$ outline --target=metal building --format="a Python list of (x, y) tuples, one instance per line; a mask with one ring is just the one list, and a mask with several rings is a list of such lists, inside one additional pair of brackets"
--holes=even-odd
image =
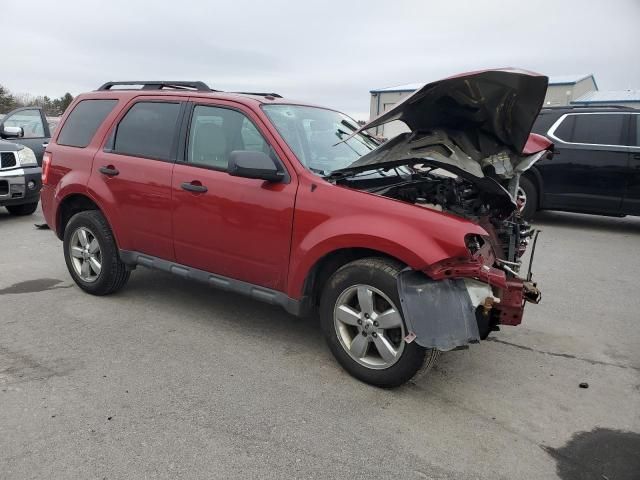
[(545, 98), (544, 106), (566, 106), (572, 104), (570, 103), (589, 92), (597, 91), (598, 87), (593, 74), (583, 74), (581, 75), (574, 75), (552, 76), (549, 79), (549, 84)]
[[(373, 119), (390, 109), (396, 104), (426, 84), (423, 83), (408, 84), (373, 90), (370, 91), (371, 96), (370, 103), (370, 119)], [(372, 133), (378, 136), (387, 138), (391, 138), (409, 129), (401, 122), (396, 121), (374, 128)]]
[(596, 106), (609, 105), (615, 105), (631, 107), (640, 109), (640, 90), (623, 90), (621, 91), (595, 91), (589, 92), (572, 101), (572, 105)]

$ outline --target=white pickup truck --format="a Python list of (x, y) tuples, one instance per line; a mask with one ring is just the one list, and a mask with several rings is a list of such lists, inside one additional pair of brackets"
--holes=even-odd
[(27, 107), (12, 111), (0, 119), (0, 207), (5, 207), (12, 215), (31, 215), (37, 208), (41, 186), (41, 167), (42, 155), (50, 138), (50, 128), (41, 109), (36, 107)]

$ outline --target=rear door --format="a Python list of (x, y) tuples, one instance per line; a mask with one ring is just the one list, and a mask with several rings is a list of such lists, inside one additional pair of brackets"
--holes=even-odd
[(273, 289), (284, 291), (288, 267), (297, 179), (292, 175), (284, 182), (280, 183), (230, 176), (227, 172), (228, 155), (235, 150), (256, 150), (269, 154), (286, 170), (285, 164), (281, 160), (283, 153), (255, 113), (240, 104), (202, 99), (192, 106), (183, 159), (175, 164), (173, 178), (173, 219), (174, 241), (177, 262), (209, 272)]
[(169, 260), (174, 260), (171, 223), (171, 176), (177, 149), (178, 131), (184, 107), (183, 98), (166, 96), (152, 97), (135, 97), (115, 121), (104, 147), (100, 149), (94, 158), (89, 186), (90, 191), (101, 200), (108, 212), (107, 217), (117, 225), (115, 229), (120, 248), (139, 252)]
[(629, 115), (630, 119), (631, 140), (630, 144), (629, 165), (627, 180), (627, 189), (623, 204), (623, 213), (633, 215), (640, 215), (640, 114), (635, 113)]
[(555, 144), (555, 152), (552, 160), (537, 165), (543, 177), (545, 194), (544, 207), (600, 213), (617, 214), (621, 213), (622, 201), (626, 187), (629, 150), (628, 143), (629, 115), (622, 113), (565, 113), (549, 131), (548, 135)]
[(50, 131), (48, 123), (44, 113), (41, 108), (35, 107), (25, 107), (11, 111), (0, 120), (0, 126), (5, 127), (22, 127), (24, 134), (23, 138), (13, 139), (11, 141), (25, 146), (33, 150), (36, 156), (39, 165), (41, 165), (44, 152), (50, 138)]

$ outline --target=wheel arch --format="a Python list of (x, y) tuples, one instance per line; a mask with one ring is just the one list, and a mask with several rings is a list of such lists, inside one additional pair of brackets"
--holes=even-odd
[(319, 304), (320, 295), (328, 279), (342, 266), (355, 260), (372, 257), (385, 258), (393, 260), (403, 265), (407, 265), (402, 260), (382, 251), (369, 248), (357, 247), (350, 247), (348, 248), (342, 248), (331, 251), (320, 258), (313, 264), (306, 277), (303, 286), (303, 295), (309, 303), (309, 307), (317, 307)]
[(69, 221), (74, 215), (83, 211), (92, 210), (96, 210), (102, 213), (102, 210), (96, 202), (88, 196), (80, 193), (72, 193), (67, 196), (61, 201), (57, 210), (56, 221), (56, 234), (61, 241), (64, 237), (64, 232)]
[(535, 168), (531, 168), (524, 173), (523, 177), (527, 179), (533, 183), (536, 189), (537, 193), (537, 202), (536, 209), (542, 208), (543, 188), (543, 181), (542, 176), (539, 171)]

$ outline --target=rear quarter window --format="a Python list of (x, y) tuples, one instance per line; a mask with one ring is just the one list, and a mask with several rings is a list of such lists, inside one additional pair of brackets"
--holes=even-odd
[(61, 129), (56, 143), (62, 145), (83, 148), (87, 146), (91, 141), (97, 130), (107, 116), (113, 109), (118, 101), (114, 99), (95, 99), (93, 100), (83, 100), (78, 103), (68, 117)]
[(539, 115), (533, 125), (532, 130), (535, 133), (546, 135), (549, 130), (553, 124), (557, 121), (560, 116), (557, 112), (546, 112), (542, 111)]

